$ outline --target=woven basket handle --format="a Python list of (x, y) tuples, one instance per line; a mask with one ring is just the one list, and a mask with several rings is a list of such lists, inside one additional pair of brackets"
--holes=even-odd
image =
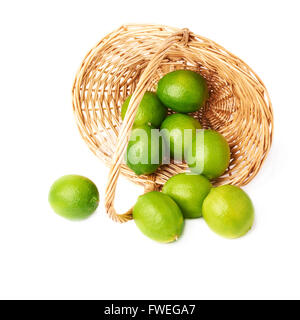
[[(130, 101), (124, 120), (120, 128), (118, 139), (108, 179), (105, 195), (105, 208), (110, 218), (115, 221), (121, 223), (126, 222), (132, 219), (132, 208), (124, 214), (117, 214), (117, 213), (114, 207), (114, 202), (117, 182), (120, 172), (121, 165), (123, 160), (125, 151), (128, 143), (130, 133), (135, 117), (139, 105), (145, 92), (149, 86), (154, 75), (169, 48), (175, 43), (182, 43), (183, 45), (187, 45), (190, 35), (189, 29), (182, 29), (182, 30), (173, 34), (164, 41), (152, 58), (142, 74), (140, 79)], [(150, 179), (149, 184), (146, 186), (145, 191), (150, 191), (155, 189), (155, 182)]]

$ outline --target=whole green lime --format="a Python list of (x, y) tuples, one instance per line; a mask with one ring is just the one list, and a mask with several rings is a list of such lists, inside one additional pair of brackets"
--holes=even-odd
[[(134, 126), (138, 126), (146, 124), (152, 125), (156, 128), (160, 126), (162, 122), (165, 118), (167, 114), (167, 109), (162, 103), (154, 92), (146, 92), (143, 97), (139, 106), (135, 117)], [(131, 98), (130, 94), (124, 102), (121, 109), (121, 115), (123, 121), (128, 108), (128, 106)]]
[(195, 72), (188, 70), (178, 70), (169, 73), (159, 80), (157, 90), (157, 94), (162, 103), (171, 109), (178, 112), (184, 113), (193, 112), (199, 110), (203, 106), (206, 101), (208, 97), (208, 90), (207, 86), (206, 81), (201, 75)]
[(237, 238), (242, 236), (250, 230), (253, 224), (254, 218), (254, 208), (250, 198), (243, 190), (238, 187), (230, 185), (224, 185), (212, 189), (204, 201), (203, 206), (203, 216), (208, 225), (213, 231), (222, 236), (228, 238)]
[(203, 176), (195, 174), (185, 173), (180, 173), (170, 178), (164, 185), (162, 189), (162, 192), (168, 195), (177, 203), (181, 210), (185, 218), (197, 218), (202, 216), (202, 208), (203, 202), (205, 198), (209, 193), (212, 187), (210, 181)]
[(129, 142), (127, 147), (126, 158), (126, 162), (128, 167), (134, 171), (137, 175), (148, 174), (154, 173), (160, 165), (162, 161), (163, 156), (162, 147), (162, 137), (159, 136), (159, 130), (151, 126), (146, 125), (142, 125), (133, 128)]
[(78, 175), (67, 175), (60, 178), (54, 182), (50, 190), (48, 199), (51, 206), (55, 212), (65, 218), (73, 220), (79, 220), (84, 219), (88, 217), (97, 209), (99, 202), (99, 194), (98, 190), (96, 186), (92, 181), (85, 177)]
[(172, 242), (178, 239), (182, 233), (184, 222), (182, 213), (176, 202), (167, 195), (156, 191), (151, 191), (139, 197), (133, 209), (133, 217), (136, 224), (143, 234), (156, 241), (165, 243)]
[(202, 127), (198, 121), (192, 117), (188, 115), (176, 113), (169, 116), (164, 120), (161, 126), (162, 133), (166, 141), (170, 141), (170, 156), (177, 160), (182, 160), (184, 156), (185, 148), (185, 140), (187, 140), (187, 145), (190, 144), (188, 140), (192, 140), (195, 136), (196, 132), (196, 129), (201, 129)]
[(187, 154), (186, 161), (189, 166), (190, 170), (195, 173), (202, 174), (209, 179), (213, 179), (218, 177), (224, 173), (228, 166), (230, 161), (230, 149), (228, 144), (225, 138), (219, 133), (215, 131), (211, 130), (202, 130), (197, 132), (195, 137), (192, 142), (187, 148)]

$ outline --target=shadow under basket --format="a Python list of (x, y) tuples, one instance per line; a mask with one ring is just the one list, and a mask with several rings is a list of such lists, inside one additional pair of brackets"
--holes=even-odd
[[(273, 119), (271, 102), (265, 86), (253, 70), (240, 59), (212, 41), (187, 30), (158, 25), (125, 25), (106, 36), (86, 55), (76, 76), (73, 88), (73, 108), (80, 133), (91, 150), (110, 168), (105, 197), (105, 208), (110, 217), (116, 222), (125, 222), (132, 219), (132, 209), (124, 214), (117, 214), (114, 203), (117, 181), (120, 173), (132, 181), (145, 187), (146, 191), (157, 190), (173, 175), (187, 170), (186, 164), (175, 164), (163, 165), (151, 176), (138, 176), (123, 163), (124, 156), (137, 108), (146, 90), (155, 91), (159, 79), (167, 73), (179, 69), (188, 69), (200, 73), (207, 81), (210, 97), (203, 108), (191, 115), (200, 121), (204, 128), (211, 128), (221, 133), (227, 140), (231, 149), (231, 161), (228, 169), (221, 177), (211, 182), (215, 185), (230, 184), (242, 186), (250, 182), (258, 172), (267, 155), (272, 141)], [(122, 104), (129, 94), (133, 94), (124, 120), (122, 123), (120, 112)]]

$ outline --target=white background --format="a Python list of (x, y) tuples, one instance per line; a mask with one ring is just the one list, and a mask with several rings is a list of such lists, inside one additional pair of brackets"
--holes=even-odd
[[(299, 20), (299, 1), (211, 1), (141, 1), (0, 1), (0, 101), (1, 105), (0, 248), (0, 298), (54, 299), (164, 299), (191, 299), (300, 298), (300, 268), (299, 147), (299, 75), (300, 71)], [(109, 220), (104, 211), (103, 198), (108, 170), (90, 151), (80, 137), (73, 116), (71, 102), (71, 87), (76, 72), (86, 52), (104, 36), (124, 23), (155, 23), (188, 28), (221, 44), (247, 62), (261, 77), (269, 90), (274, 107), (275, 131), (272, 149), (260, 173), (245, 189), (253, 200), (256, 210), (255, 226), (249, 234), (239, 240), (226, 240), (211, 232), (202, 219), (187, 221), (184, 234), (178, 242), (168, 245), (156, 243), (143, 236), (132, 221), (121, 226)], [(85, 175), (94, 181), (100, 190), (101, 204), (96, 214), (84, 222), (70, 222), (56, 215), (50, 208), (47, 200), (49, 188), (55, 179), (69, 173)], [(119, 180), (116, 208), (120, 211), (128, 209), (143, 191), (123, 178)]]

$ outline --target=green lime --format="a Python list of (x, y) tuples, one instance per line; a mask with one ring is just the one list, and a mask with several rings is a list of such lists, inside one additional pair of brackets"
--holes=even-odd
[(54, 182), (50, 190), (49, 195), (49, 202), (51, 206), (55, 212), (63, 217), (73, 220), (79, 220), (84, 219), (88, 217), (97, 209), (99, 202), (99, 194), (98, 190), (96, 186), (92, 181), (85, 177), (77, 175), (67, 175), (60, 178)]
[(162, 103), (171, 109), (178, 112), (184, 113), (193, 112), (199, 110), (203, 106), (206, 101), (208, 97), (208, 90), (207, 86), (206, 81), (201, 75), (195, 72), (188, 70), (178, 70), (166, 74), (163, 78), (159, 80), (157, 90), (157, 94)]
[(162, 133), (165, 139), (170, 142), (170, 156), (177, 160), (182, 160), (184, 156), (185, 148), (185, 139), (188, 143), (189, 138), (191, 140), (195, 137), (196, 129), (202, 129), (201, 124), (197, 120), (192, 117), (188, 115), (182, 114), (176, 113), (178, 114), (173, 114), (167, 117), (163, 122), (161, 126)]
[(243, 190), (238, 187), (230, 185), (224, 185), (212, 189), (204, 201), (203, 206), (203, 216), (208, 225), (213, 231), (222, 236), (228, 238), (237, 238), (242, 236), (248, 232), (251, 228), (254, 220), (254, 208), (250, 198)]
[(195, 174), (185, 173), (180, 173), (170, 178), (164, 185), (162, 189), (162, 192), (168, 195), (177, 203), (181, 210), (185, 218), (197, 218), (202, 216), (202, 209), (203, 201), (210, 191), (212, 187), (210, 181), (203, 176)]
[(128, 145), (126, 155), (126, 162), (128, 167), (134, 171), (137, 175), (148, 174), (154, 173), (160, 165), (162, 161), (162, 139), (159, 135), (159, 130), (147, 125), (143, 125), (138, 127), (134, 127), (132, 130), (130, 139)]
[(187, 148), (187, 154), (186, 161), (189, 167), (192, 172), (205, 175), (209, 179), (213, 179), (218, 177), (224, 173), (227, 168), (229, 164), (230, 158), (230, 149), (228, 144), (225, 138), (219, 133), (215, 131), (211, 130), (202, 130), (197, 132), (195, 137), (192, 142)]
[[(161, 123), (167, 115), (167, 109), (158, 98), (154, 92), (146, 92), (143, 97), (139, 106), (135, 117), (134, 126), (138, 126), (142, 125), (147, 124), (151, 125), (155, 127), (159, 127)], [(124, 102), (121, 109), (121, 115), (123, 121), (131, 98), (131, 94)]]
[(165, 243), (172, 242), (178, 239), (182, 232), (184, 224), (184, 221), (182, 213), (176, 202), (167, 195), (157, 191), (151, 191), (139, 197), (133, 209), (133, 217), (136, 224), (141, 231), (147, 236), (153, 240)]

